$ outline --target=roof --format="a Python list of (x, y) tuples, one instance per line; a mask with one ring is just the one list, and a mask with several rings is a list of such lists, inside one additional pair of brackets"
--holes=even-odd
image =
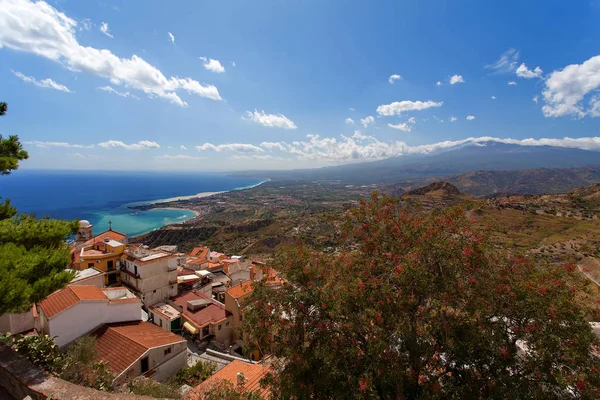
[(95, 286), (69, 286), (53, 293), (43, 300), (39, 304), (45, 315), (49, 319), (73, 306), (81, 301), (109, 300), (108, 298), (100, 289)]
[[(75, 274), (73, 280), (72, 278), (71, 282), (76, 282), (93, 277), (99, 275), (103, 274), (103, 272), (98, 270), (94, 268), (85, 268), (87, 269), (79, 270), (75, 270)], [(69, 269), (68, 269), (67, 271), (73, 271)]]
[[(179, 306), (183, 309), (182, 313), (187, 320), (192, 322), (199, 327), (201, 327), (209, 323), (216, 323), (225, 319), (231, 314), (226, 311), (224, 305), (197, 291), (190, 291), (190, 292), (180, 295), (172, 299), (172, 302)], [(213, 303), (206, 307), (196, 311), (192, 311), (187, 308), (188, 301), (194, 301), (197, 300), (209, 300)]]
[(71, 251), (73, 254), (73, 259), (74, 263), (80, 263), (80, 250), (83, 248), (88, 247), (98, 242), (103, 242), (105, 238), (109, 238), (111, 240), (122, 242), (123, 240), (127, 241), (127, 235), (113, 230), (108, 230), (97, 235), (92, 238), (84, 243), (76, 244), (72, 247)]
[(206, 247), (196, 247), (188, 254), (191, 256), (201, 258), (207, 259), (209, 249)]
[(166, 346), (186, 341), (182, 337), (167, 331), (151, 323), (140, 321), (130, 322), (110, 324), (106, 324), (94, 331), (91, 335), (97, 338), (96, 350), (99, 359), (108, 362), (108, 369), (118, 375), (125, 371), (133, 364), (147, 351), (152, 348)]
[(174, 320), (180, 317), (180, 312), (170, 305), (166, 303), (162, 302), (150, 307), (150, 310), (160, 315), (164, 318), (170, 321)]
[(269, 367), (261, 364), (253, 364), (235, 359), (230, 363), (193, 389), (189, 396), (190, 399), (200, 399), (202, 394), (209, 390), (220, 381), (227, 380), (237, 387), (238, 378), (238, 374), (242, 374), (246, 378), (245, 389), (257, 392), (261, 398), (266, 398), (270, 397), (270, 391), (260, 387), (260, 381), (265, 375), (269, 371)]
[(227, 293), (235, 299), (238, 299), (247, 295), (251, 294), (253, 291), (252, 285), (252, 281), (248, 280), (240, 284), (232, 287), (227, 290)]

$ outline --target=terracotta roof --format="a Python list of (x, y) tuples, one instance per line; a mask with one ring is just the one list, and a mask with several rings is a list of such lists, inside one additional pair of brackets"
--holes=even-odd
[(227, 380), (237, 387), (238, 378), (238, 373), (243, 374), (246, 379), (245, 389), (257, 392), (261, 398), (270, 398), (270, 391), (260, 387), (260, 381), (269, 370), (269, 367), (259, 364), (253, 364), (234, 359), (233, 361), (206, 380), (194, 388), (189, 395), (189, 399), (201, 399), (203, 394), (209, 390), (220, 381)]
[[(180, 295), (172, 299), (172, 301), (183, 309), (182, 313), (187, 320), (190, 321), (199, 327), (201, 327), (209, 323), (216, 323), (223, 320), (231, 314), (226, 311), (224, 305), (213, 300), (209, 297), (200, 292), (194, 291), (190, 291), (190, 292)], [(207, 300), (205, 299), (211, 300), (212, 304), (206, 307), (196, 311), (192, 311), (187, 308), (187, 302), (194, 300)]]
[(209, 249), (206, 247), (195, 247), (189, 254), (190, 256), (194, 256), (199, 258), (203, 258), (206, 259)]
[(109, 324), (103, 325), (91, 334), (97, 338), (96, 350), (99, 358), (104, 361), (108, 362), (108, 368), (118, 375), (125, 371), (143, 355), (148, 349), (170, 345), (186, 341), (182, 337), (167, 331), (151, 323), (140, 321), (132, 322)]
[(195, 273), (195, 271), (190, 269), (179, 267), (177, 269), (177, 276), (190, 275), (194, 275)]
[(53, 293), (43, 300), (39, 304), (45, 315), (48, 319), (82, 301), (105, 300), (109, 299), (101, 290), (95, 286), (70, 286), (70, 285), (63, 289)]
[(252, 285), (252, 281), (248, 280), (238, 285), (232, 287), (227, 290), (227, 293), (235, 299), (238, 299), (252, 293), (253, 291)]

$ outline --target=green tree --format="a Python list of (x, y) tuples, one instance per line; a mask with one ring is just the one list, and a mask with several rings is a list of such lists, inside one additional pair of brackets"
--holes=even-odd
[[(72, 274), (64, 271), (70, 262), (68, 248), (64, 240), (78, 228), (76, 223), (45, 218), (37, 220), (34, 216), (22, 214), (17, 216), (17, 210), (11, 206), (9, 200), (5, 200), (0, 206), (0, 277), (0, 313), (25, 311), (31, 304), (44, 298), (49, 294), (65, 286), (72, 279)], [(7, 175), (18, 168), (19, 162), (28, 158), (28, 154), (22, 147), (17, 136), (0, 137), (0, 175)], [(0, 116), (6, 115), (7, 103), (0, 103)]]
[(222, 380), (215, 384), (207, 391), (200, 396), (199, 399), (204, 400), (258, 400), (262, 397), (257, 392), (234, 386), (230, 381)]
[(349, 211), (340, 224), (339, 252), (334, 255), (310, 251), (302, 246), (287, 250), (278, 256), (274, 265), (290, 283), (276, 290), (263, 283), (257, 284), (245, 314), (243, 330), (248, 333), (250, 348), (274, 357), (272, 372), (266, 379), (276, 398), (349, 399), (383, 398), (388, 399), (529, 399), (600, 398), (600, 362), (592, 353), (598, 341), (585, 318), (590, 311), (576, 294), (586, 284), (573, 266), (536, 265), (527, 258), (491, 247), (484, 232), (477, 230), (461, 209), (453, 208), (427, 214), (402, 207), (396, 199), (375, 195)]
[(190, 367), (186, 367), (180, 370), (177, 374), (175, 378), (175, 382), (180, 385), (186, 384), (193, 387), (197, 386), (199, 384), (213, 375), (217, 368), (216, 364), (211, 362), (207, 362), (199, 360), (196, 364)]
[(110, 390), (114, 376), (108, 369), (108, 363), (98, 360), (96, 348), (97, 338), (90, 336), (85, 336), (78, 339), (67, 348), (62, 364), (62, 368), (59, 375), (61, 378), (76, 384), (94, 388), (100, 390)]

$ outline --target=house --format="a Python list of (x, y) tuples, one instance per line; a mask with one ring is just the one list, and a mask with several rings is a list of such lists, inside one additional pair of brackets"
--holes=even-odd
[(228, 347), (232, 340), (231, 314), (227, 312), (223, 304), (200, 292), (195, 290), (173, 298), (170, 304), (177, 308), (182, 316), (183, 328), (199, 340), (207, 340), (212, 338), (224, 347)]
[(177, 267), (185, 263), (185, 255), (172, 252), (167, 252), (163, 250), (149, 249), (145, 246), (131, 246), (125, 251), (123, 263), (121, 270), (121, 278), (122, 282), (133, 290), (141, 299), (145, 308), (168, 299), (177, 295), (178, 291), (177, 286)]
[(271, 397), (270, 389), (260, 387), (260, 380), (270, 371), (269, 366), (263, 363), (250, 363), (235, 359), (230, 363), (197, 386), (189, 393), (187, 398), (191, 400), (198, 400), (202, 399), (204, 394), (210, 390), (221, 381), (229, 381), (236, 389), (252, 391), (258, 394), (260, 398), (267, 399)]
[(74, 272), (74, 276), (69, 285), (88, 286), (95, 286), (99, 288), (105, 287), (105, 273), (97, 269), (93, 268), (88, 268), (81, 270), (67, 270)]
[(125, 288), (105, 288), (101, 289), (95, 286), (84, 286), (70, 285), (63, 289), (55, 292), (39, 303), (37, 310), (38, 315), (35, 321), (35, 327), (38, 332), (54, 337), (54, 342), (61, 347), (92, 331), (99, 326), (106, 323), (141, 320), (141, 301)]
[(198, 270), (206, 269), (208, 266), (210, 249), (206, 247), (201, 246), (195, 247), (192, 251), (188, 253), (188, 256), (186, 260), (186, 266), (190, 269), (197, 271)]
[(94, 237), (92, 231), (92, 226), (86, 219), (79, 222), (79, 229), (76, 235), (76, 240), (74, 244), (71, 248), (71, 268), (77, 270), (82, 270), (88, 268), (94, 268), (105, 273), (105, 285), (110, 285), (119, 283), (120, 279), (120, 260), (127, 246), (128, 240), (127, 235), (112, 230), (112, 223), (110, 223), (110, 229)]
[(97, 338), (96, 351), (99, 359), (108, 363), (108, 368), (115, 376), (113, 383), (116, 387), (141, 375), (160, 381), (164, 380), (174, 374), (187, 365), (187, 348), (186, 341), (182, 337), (162, 329), (150, 323), (142, 321), (112, 323), (103, 325), (90, 334)]
[(21, 313), (6, 313), (0, 316), (0, 334), (4, 334), (9, 332), (12, 334), (21, 334), (30, 331), (34, 330), (34, 324), (35, 318), (37, 314), (35, 306), (32, 306), (28, 311)]
[(182, 329), (181, 312), (179, 311), (171, 305), (164, 302), (162, 302), (154, 305), (149, 308), (149, 316), (153, 323), (158, 326), (168, 331), (178, 331)]
[(225, 308), (231, 315), (233, 334), (233, 341), (239, 340), (240, 337), (239, 332), (243, 318), (242, 311), (242, 306), (244, 302), (253, 292), (252, 281), (247, 281), (227, 289), (225, 296)]

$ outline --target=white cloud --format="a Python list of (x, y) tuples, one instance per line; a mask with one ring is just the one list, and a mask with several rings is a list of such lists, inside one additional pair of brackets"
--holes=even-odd
[(93, 24), (91, 20), (87, 18), (85, 18), (79, 21), (79, 31), (85, 30), (88, 31), (92, 29)]
[(234, 155), (229, 157), (229, 159), (236, 160), (252, 160), (271, 161), (282, 161), (286, 160), (284, 158), (270, 155)]
[(515, 86), (518, 84), (514, 81), (510, 81), (509, 80), (508, 85)]
[(169, 39), (174, 45), (175, 41), (175, 36), (170, 32), (168, 32)]
[(394, 102), (390, 104), (378, 106), (377, 111), (380, 115), (386, 116), (399, 115), (404, 112), (413, 111), (418, 111), (433, 107), (441, 107), (443, 104), (443, 102), (426, 101), (410, 101), (406, 100), (399, 102)]
[(355, 110), (355, 108), (349, 108), (349, 112), (350, 111), (354, 112)]
[(388, 123), (388, 127), (406, 132), (410, 132), (412, 128), (412, 126), (407, 123), (400, 123), (395, 125)]
[(100, 157), (96, 155), (84, 154), (77, 152), (75, 153), (69, 153), (68, 156), (72, 158), (80, 159), (85, 160), (95, 160), (100, 158)]
[(581, 64), (574, 64), (566, 66), (564, 69), (552, 72), (545, 82), (545, 87), (542, 93), (545, 104), (541, 109), (546, 117), (559, 117), (571, 115), (579, 118), (589, 115), (594, 117), (599, 116), (597, 112), (597, 102), (593, 98), (590, 103), (591, 108), (586, 111), (582, 103), (586, 96), (596, 91), (600, 88), (600, 54), (587, 60)]
[(394, 74), (390, 76), (388, 80), (389, 83), (392, 84), (397, 80), (402, 80), (402, 76), (397, 74)]
[(183, 145), (181, 145), (180, 148), (182, 150), (187, 150), (187, 147)]
[(231, 63), (232, 67), (236, 67), (236, 64), (233, 60)]
[(452, 122), (458, 121), (457, 120), (457, 118), (453, 116), (451, 117), (450, 117), (449, 121)]
[(26, 141), (22, 143), (29, 145), (34, 145), (41, 148), (55, 147), (68, 148), (93, 148), (95, 145), (89, 145), (73, 144), (65, 142), (56, 142), (50, 141), (48, 142), (44, 141), (40, 141), (34, 140), (36, 141)]
[(406, 121), (411, 124), (416, 124), (416, 119), (415, 117), (411, 117)]
[(486, 69), (492, 69), (496, 73), (510, 73), (514, 72), (517, 68), (517, 64), (519, 57), (519, 53), (516, 49), (512, 48), (502, 54), (498, 60), (495, 63), (485, 66)]
[(100, 28), (101, 32), (107, 36), (111, 38), (114, 38), (114, 36), (109, 32), (108, 23), (104, 22), (102, 22)]
[(589, 115), (593, 117), (600, 117), (600, 97), (595, 97), (590, 100), (590, 106)]
[(165, 77), (162, 72), (137, 55), (133, 55), (129, 58), (120, 58), (107, 49), (100, 49), (80, 44), (75, 35), (78, 25), (76, 21), (43, 1), (17, 0), (0, 0), (0, 48), (5, 47), (13, 50), (34, 54), (55, 61), (71, 71), (82, 72), (105, 78), (115, 85), (123, 85), (130, 89), (140, 90), (150, 97), (158, 97), (180, 106), (188, 106), (179, 96), (177, 90), (185, 90), (190, 93), (215, 100), (221, 100), (218, 90), (214, 85), (203, 85), (190, 78)]
[(442, 82), (441, 81), (437, 81), (436, 84), (436, 86), (441, 86), (442, 84)]
[(470, 121), (475, 120), (476, 117), (471, 115), (467, 116), (466, 119)]
[(372, 116), (367, 116), (367, 117), (360, 120), (361, 123), (366, 129), (368, 125), (374, 123), (375, 121), (374, 117)]
[(225, 69), (219, 60), (214, 59), (205, 57), (199, 57), (203, 62), (203, 64), (204, 68), (212, 72), (218, 73), (222, 73), (225, 72)]
[(539, 100), (539, 95), (537, 95), (533, 97), (532, 101), (537, 104), (538, 104)]
[(345, 123), (348, 124), (354, 125), (355, 123), (355, 121), (351, 118), (346, 118)]
[(492, 101), (493, 100), (496, 100), (498, 98), (495, 96), (491, 96)]
[(463, 78), (461, 75), (454, 75), (449, 79), (449, 83), (452, 85), (459, 83), (465, 83), (465, 82)]
[(246, 118), (242, 117), (243, 119), (247, 119), (249, 120), (267, 127), (274, 127), (286, 129), (295, 129), (297, 128), (293, 121), (292, 121), (283, 114), (266, 114), (264, 110), (260, 112), (256, 110), (254, 112), (248, 111), (245, 113), (247, 114)]
[(156, 159), (161, 160), (177, 160), (181, 161), (200, 160), (205, 159), (205, 157), (197, 157), (186, 155), (181, 154), (177, 155), (165, 155), (153, 157)]
[(279, 142), (262, 142), (259, 146), (267, 149), (272, 150), (276, 149), (282, 151), (286, 151), (286, 148)]
[(129, 144), (125, 144), (125, 143), (121, 141), (110, 140), (105, 142), (100, 143), (97, 145), (106, 149), (119, 148), (130, 150), (143, 150), (159, 148), (161, 147), (159, 144), (153, 141), (140, 141), (136, 143)]
[(113, 88), (109, 86), (105, 86), (103, 87), (98, 87), (99, 90), (118, 95), (118, 96), (123, 97), (128, 97), (136, 99), (138, 99), (138, 97), (128, 92), (122, 92), (118, 91)]
[(265, 151), (261, 148), (250, 144), (242, 144), (238, 143), (228, 144), (215, 145), (210, 143), (203, 143), (205, 144), (196, 147), (197, 150), (202, 151), (211, 150), (219, 152), (224, 151), (229, 151), (247, 153), (261, 153)]
[(36, 78), (22, 74), (21, 72), (16, 71), (12, 71), (14, 75), (21, 79), (25, 82), (30, 83), (36, 86), (44, 88), (49, 88), (69, 93), (72, 91), (65, 86), (66, 85), (59, 84), (49, 78), (41, 80), (37, 80)]
[(534, 78), (541, 78), (543, 71), (539, 66), (537, 67), (533, 70), (529, 70), (526, 65), (527, 64), (522, 63), (518, 68), (516, 71), (516, 75), (521, 78), (529, 79)]

